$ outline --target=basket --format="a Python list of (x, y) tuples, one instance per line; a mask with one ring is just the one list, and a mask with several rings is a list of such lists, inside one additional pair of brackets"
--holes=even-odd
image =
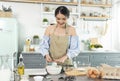
[(12, 17), (12, 12), (8, 12), (0, 11), (0, 17)]

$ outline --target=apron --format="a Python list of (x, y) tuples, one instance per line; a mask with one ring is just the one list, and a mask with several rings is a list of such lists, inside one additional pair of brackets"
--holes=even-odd
[[(53, 60), (56, 59), (63, 57), (65, 55), (66, 55), (68, 47), (68, 39), (69, 41), (68, 37), (69, 39), (68, 32), (68, 27), (66, 26), (65, 32), (65, 36), (56, 36), (54, 33), (57, 27), (55, 28), (53, 32), (50, 36), (50, 55)], [(64, 63), (58, 63), (61, 65), (72, 65), (72, 60), (68, 59), (66, 59)]]

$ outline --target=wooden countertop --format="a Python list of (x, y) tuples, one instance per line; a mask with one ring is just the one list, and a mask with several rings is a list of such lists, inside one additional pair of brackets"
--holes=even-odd
[[(72, 80), (59, 80), (60, 76), (61, 77), (65, 78), (66, 76), (63, 74), (59, 74), (61, 75), (49, 75), (45, 77), (50, 77), (48, 78), (44, 78), (44, 80), (42, 81), (120, 81), (120, 80), (116, 80), (106, 79), (93, 79), (89, 78), (86, 76), (78, 76), (74, 78), (76, 79)], [(31, 77), (29, 81), (33, 81), (35, 80)]]

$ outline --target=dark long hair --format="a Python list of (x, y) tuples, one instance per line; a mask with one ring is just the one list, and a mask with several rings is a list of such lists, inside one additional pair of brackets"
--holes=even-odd
[(68, 18), (69, 18), (70, 12), (68, 8), (64, 6), (59, 6), (55, 11), (55, 18), (56, 16), (56, 15), (60, 13), (67, 17)]

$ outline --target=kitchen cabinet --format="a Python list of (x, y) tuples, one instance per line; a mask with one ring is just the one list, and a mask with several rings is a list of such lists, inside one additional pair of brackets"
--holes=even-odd
[(80, 53), (77, 57), (73, 58), (74, 62), (75, 60), (78, 65), (79, 66), (83, 64), (90, 64), (90, 59), (89, 54), (82, 54)]
[(98, 52), (91, 51), (87, 52), (82, 52), (76, 57), (73, 59), (76, 60), (78, 63), (78, 61), (82, 64), (91, 64), (91, 66), (101, 66), (99, 65), (103, 63), (113, 66), (120, 66), (120, 52), (111, 52), (113, 51), (109, 52)]
[[(104, 63), (112, 66), (120, 66), (120, 53), (103, 53), (103, 54), (99, 53), (98, 54), (94, 54), (90, 56), (90, 59), (91, 59), (91, 64), (92, 64), (92, 66), (99, 66), (101, 63)], [(103, 55), (104, 54), (104, 55)]]
[(119, 53), (117, 54), (109, 54), (106, 58), (106, 63), (114, 66), (118, 66), (116, 65), (120, 66), (120, 54)]
[[(106, 63), (106, 59), (107, 55), (103, 54), (105, 55), (96, 54), (98, 55), (94, 54), (91, 54), (93, 55), (90, 55), (90, 59), (92, 59), (90, 61), (93, 67), (94, 66), (98, 66), (102, 63)], [(98, 59), (99, 59), (99, 60), (98, 61)]]
[(23, 58), (23, 61), (25, 65), (25, 68), (31, 69), (31, 68), (35, 69), (36, 68), (45, 68), (46, 64), (46, 61), (43, 56), (39, 53), (27, 53), (23, 52), (22, 54)]
[[(75, 62), (80, 64), (77, 65), (85, 65), (83, 64), (94, 66), (101, 66), (99, 65), (103, 63), (113, 66), (120, 66), (120, 52), (116, 52), (112, 51), (108, 52), (104, 51), (103, 52), (91, 51), (87, 51), (85, 52), (81, 52), (78, 56), (73, 58), (73, 61), (77, 61)], [(33, 53), (35, 52), (31, 53), (32, 52), (28, 53), (23, 52), (22, 55), (23, 53), (24, 60), (25, 62), (23, 63), (25, 63), (27, 68), (32, 67), (36, 68), (34, 67), (38, 67), (42, 68), (45, 67), (46, 63), (46, 62), (43, 56), (39, 53)], [(32, 58), (32, 62), (31, 60)], [(31, 64), (33, 65), (30, 65)]]

